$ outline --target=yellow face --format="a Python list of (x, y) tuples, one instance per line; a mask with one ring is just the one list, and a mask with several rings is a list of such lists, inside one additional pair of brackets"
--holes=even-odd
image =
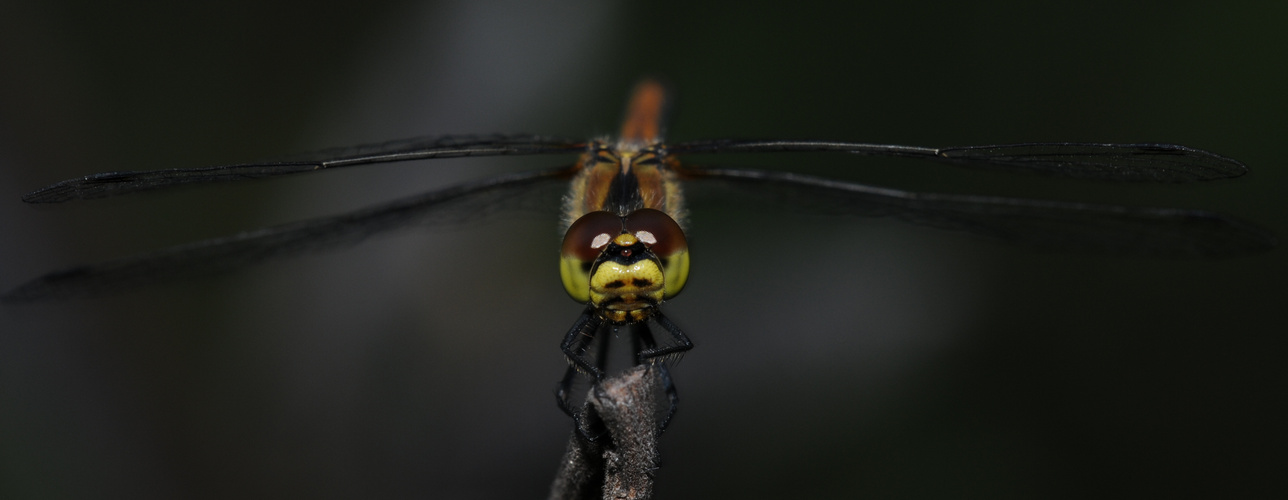
[(657, 304), (676, 295), (682, 290), (687, 279), (689, 264), (687, 243), (677, 223), (664, 213), (654, 209), (640, 209), (624, 217), (607, 212), (591, 212), (574, 222), (566, 233), (561, 254), (561, 276), (565, 289), (574, 300), (591, 305), (608, 320), (618, 323), (627, 323), (645, 320)]

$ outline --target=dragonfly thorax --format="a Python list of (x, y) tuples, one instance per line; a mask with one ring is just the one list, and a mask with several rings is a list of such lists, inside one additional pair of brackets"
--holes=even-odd
[(664, 212), (680, 224), (685, 215), (682, 192), (676, 178), (677, 161), (667, 154), (663, 145), (634, 140), (613, 141), (593, 140), (576, 164), (576, 173), (565, 201), (565, 227), (585, 214), (596, 211), (608, 211), (623, 216), (640, 209), (648, 208)]

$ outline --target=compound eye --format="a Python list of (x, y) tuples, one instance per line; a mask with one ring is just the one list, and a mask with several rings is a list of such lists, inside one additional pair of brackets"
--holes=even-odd
[(561, 252), (562, 256), (588, 262), (594, 261), (608, 244), (622, 232), (622, 221), (620, 217), (612, 213), (604, 211), (597, 211), (588, 213), (577, 219), (569, 228), (565, 234)]
[(625, 230), (644, 243), (659, 260), (663, 268), (664, 280), (664, 298), (668, 299), (673, 297), (681, 291), (686, 283), (689, 269), (689, 256), (687, 242), (683, 231), (675, 220), (663, 212), (653, 209), (640, 209), (623, 218)]
[(590, 269), (594, 262), (613, 239), (622, 233), (622, 218), (610, 212), (598, 211), (585, 214), (574, 222), (566, 232), (561, 251), (560, 273), (566, 291), (574, 300), (584, 303), (589, 300), (590, 288)]
[(624, 224), (626, 231), (634, 235), (641, 241), (658, 257), (664, 259), (687, 251), (687, 241), (683, 231), (675, 220), (662, 211), (651, 209), (643, 209), (633, 212), (625, 217)]

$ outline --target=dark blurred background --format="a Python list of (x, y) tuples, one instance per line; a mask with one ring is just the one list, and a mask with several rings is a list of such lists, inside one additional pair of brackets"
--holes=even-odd
[[(1186, 185), (1122, 185), (981, 172), (900, 160), (821, 155), (703, 158), (909, 189), (1216, 210), (1288, 236), (1288, 30), (1288, 6), (1272, 3), (1039, 6), (1024, 2), (945, 3), (729, 2), (512, 2), (222, 3), (215, 7), (63, 1), (0, 5), (0, 289), (50, 271), (285, 222), (334, 214), (492, 174), (566, 163), (563, 158), (475, 159), (393, 165), (48, 207), (24, 206), (21, 194), (54, 181), (95, 172), (225, 164), (421, 134), (457, 132), (531, 132), (580, 138), (614, 133), (629, 87), (642, 75), (663, 75), (680, 91), (670, 138), (816, 138), (933, 146), (1039, 141), (1172, 142), (1219, 152), (1247, 163), (1254, 172), (1238, 180)], [(1264, 497), (1284, 494), (1286, 251), (1222, 260), (1175, 260), (1032, 252), (978, 237), (872, 219), (813, 213), (735, 191), (695, 189), (690, 232), (695, 268), (687, 291), (665, 307), (699, 344), (674, 371), (683, 402), (662, 444), (659, 498), (1041, 497)], [(581, 309), (562, 293), (555, 264), (558, 194), (541, 211), (512, 211), (482, 220), (400, 232), (355, 247), (96, 298), (0, 307), (0, 498), (396, 497), (529, 498), (545, 496), (571, 426), (551, 397), (565, 364), (556, 344)]]

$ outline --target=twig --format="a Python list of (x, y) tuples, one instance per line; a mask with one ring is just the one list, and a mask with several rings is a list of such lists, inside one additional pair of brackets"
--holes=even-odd
[(658, 398), (662, 385), (659, 371), (643, 364), (591, 387), (581, 414), (582, 430), (573, 432), (549, 496), (551, 500), (578, 500), (595, 498), (614, 499), (651, 499), (654, 473), (658, 462)]

